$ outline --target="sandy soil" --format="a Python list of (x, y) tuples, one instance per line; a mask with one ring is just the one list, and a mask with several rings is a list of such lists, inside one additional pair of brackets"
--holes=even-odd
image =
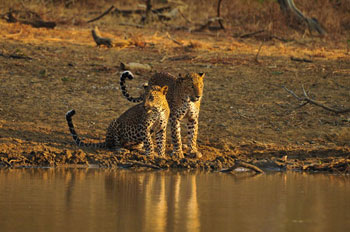
[[(125, 167), (150, 165), (154, 168), (166, 168), (170, 167), (212, 169), (218, 170), (230, 167), (239, 159), (265, 168), (270, 167), (277, 169), (293, 168), (305, 170), (336, 170), (349, 173), (350, 161), (349, 153), (350, 125), (349, 114), (336, 114), (310, 104), (300, 107), (300, 102), (285, 90), (283, 85), (302, 97), (302, 84), (311, 97), (333, 108), (350, 108), (350, 56), (345, 43), (315, 37), (301, 38), (288, 42), (272, 39), (264, 42), (257, 57), (261, 41), (258, 37), (240, 39), (227, 31), (190, 33), (182, 31), (157, 31), (150, 29), (139, 29), (123, 26), (117, 28), (99, 28), (104, 35), (114, 39), (114, 48), (97, 48), (91, 38), (90, 25), (77, 27), (59, 26), (55, 30), (36, 29), (23, 25), (0, 22), (0, 52), (0, 165), (13, 167), (28, 166), (95, 165), (102, 167)], [(137, 94), (141, 86), (154, 71), (167, 71), (174, 74), (189, 72), (206, 72), (205, 91), (200, 114), (199, 137), (199, 147), (204, 157), (198, 160), (189, 158), (178, 160), (169, 157), (163, 159), (146, 157), (137, 151), (109, 151), (78, 148), (73, 142), (66, 125), (65, 114), (70, 108), (78, 111), (74, 119), (78, 133), (89, 141), (100, 141), (104, 139), (105, 130), (111, 120), (133, 105), (122, 97), (118, 82), (121, 62), (125, 63), (136, 62), (150, 65), (153, 70), (132, 70), (138, 78), (130, 83), (133, 93)], [(294, 62), (291, 57), (311, 60), (312, 62)], [(171, 152), (170, 139), (167, 154)]]

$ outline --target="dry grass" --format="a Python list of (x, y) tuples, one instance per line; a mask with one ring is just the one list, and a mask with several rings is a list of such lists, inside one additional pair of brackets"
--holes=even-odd
[[(107, 0), (98, 1), (88, 0), (77, 0), (73, 1), (61, 0), (46, 0), (42, 1), (30, 0), (25, 1), (15, 0), (12, 1), (0, 0), (0, 8), (3, 12), (10, 8), (15, 9), (35, 11), (45, 18), (57, 21), (61, 23), (69, 23), (77, 25), (97, 15), (107, 8), (112, 4), (119, 9), (140, 9), (146, 1), (129, 1), (123, 0), (119, 1)], [(295, 35), (295, 31), (287, 27), (285, 20), (282, 15), (277, 2), (270, 0), (243, 0), (233, 1), (223, 0), (221, 6), (221, 16), (224, 18), (226, 27), (233, 32), (240, 33), (265, 29), (272, 33), (277, 33), (283, 35)], [(344, 39), (349, 39), (350, 29), (350, 1), (344, 0), (335, 1), (331, 0), (307, 1), (309, 0), (295, 0), (295, 4), (308, 16), (317, 18), (327, 30), (331, 36), (348, 37)], [(207, 0), (186, 0), (180, 1), (152, 0), (154, 7), (162, 6), (168, 4), (175, 6), (180, 7), (181, 11), (190, 22), (199, 24), (205, 22), (208, 18), (216, 16), (217, 1)], [(96, 24), (114, 25), (118, 22), (128, 20), (114, 16), (110, 17), (106, 17)], [(184, 18), (180, 17), (172, 24), (184, 25), (188, 24)], [(130, 19), (139, 22), (140, 18), (137, 16)], [(298, 31), (299, 34), (303, 35), (304, 31)], [(69, 2), (74, 2), (71, 4), (66, 4)], [(152, 28), (156, 27), (153, 23)]]

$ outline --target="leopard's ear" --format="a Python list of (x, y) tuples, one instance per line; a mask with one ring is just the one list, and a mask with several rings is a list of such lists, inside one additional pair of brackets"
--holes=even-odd
[(198, 73), (198, 75), (202, 78), (206, 77), (205, 76), (205, 73)]
[(161, 92), (165, 95), (167, 94), (168, 90), (168, 86), (164, 85), (166, 86), (164, 86), (161, 88)]

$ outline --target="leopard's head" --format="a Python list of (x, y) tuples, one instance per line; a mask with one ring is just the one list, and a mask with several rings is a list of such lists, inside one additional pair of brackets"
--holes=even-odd
[(161, 108), (163, 108), (165, 104), (167, 105), (166, 95), (168, 90), (168, 86), (165, 86), (161, 87), (156, 85), (154, 86), (148, 87), (147, 91), (145, 93), (144, 101), (143, 103), (145, 108), (147, 112)]
[(205, 74), (203, 73), (189, 73), (182, 77), (180, 75), (179, 79), (182, 83), (182, 86), (184, 90), (192, 102), (195, 102), (200, 100), (203, 95), (204, 83), (204, 79), (203, 81)]

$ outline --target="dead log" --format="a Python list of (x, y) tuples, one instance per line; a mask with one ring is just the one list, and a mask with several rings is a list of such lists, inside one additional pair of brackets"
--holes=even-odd
[(302, 84), (302, 88), (304, 96), (302, 97), (300, 97), (292, 91), (287, 88), (284, 85), (283, 88), (284, 89), (294, 97), (301, 103), (298, 108), (302, 107), (308, 104), (310, 104), (309, 103), (322, 108), (328, 111), (330, 111), (337, 114), (347, 113), (350, 112), (350, 108), (342, 109), (336, 109), (325, 105), (309, 97), (303, 85)]
[(294, 19), (298, 22), (302, 24), (304, 24), (303, 23), (307, 25), (310, 33), (312, 33), (312, 31), (316, 31), (317, 33), (321, 35), (325, 35), (326, 33), (324, 27), (320, 24), (316, 18), (306, 16), (296, 7), (293, 1), (294, 0), (278, 0), (278, 2), (282, 11), (287, 17), (288, 20)]
[(56, 23), (51, 21), (19, 21), (20, 23), (30, 25), (35, 28), (45, 28), (52, 29), (56, 27)]
[(35, 28), (46, 28), (53, 29), (56, 25), (56, 23), (52, 21), (45, 21), (39, 18), (23, 20), (24, 19), (17, 19), (14, 15), (12, 11), (8, 11), (2, 18), (3, 18), (9, 23), (14, 23), (18, 22), (22, 24), (29, 25), (30, 25)]

